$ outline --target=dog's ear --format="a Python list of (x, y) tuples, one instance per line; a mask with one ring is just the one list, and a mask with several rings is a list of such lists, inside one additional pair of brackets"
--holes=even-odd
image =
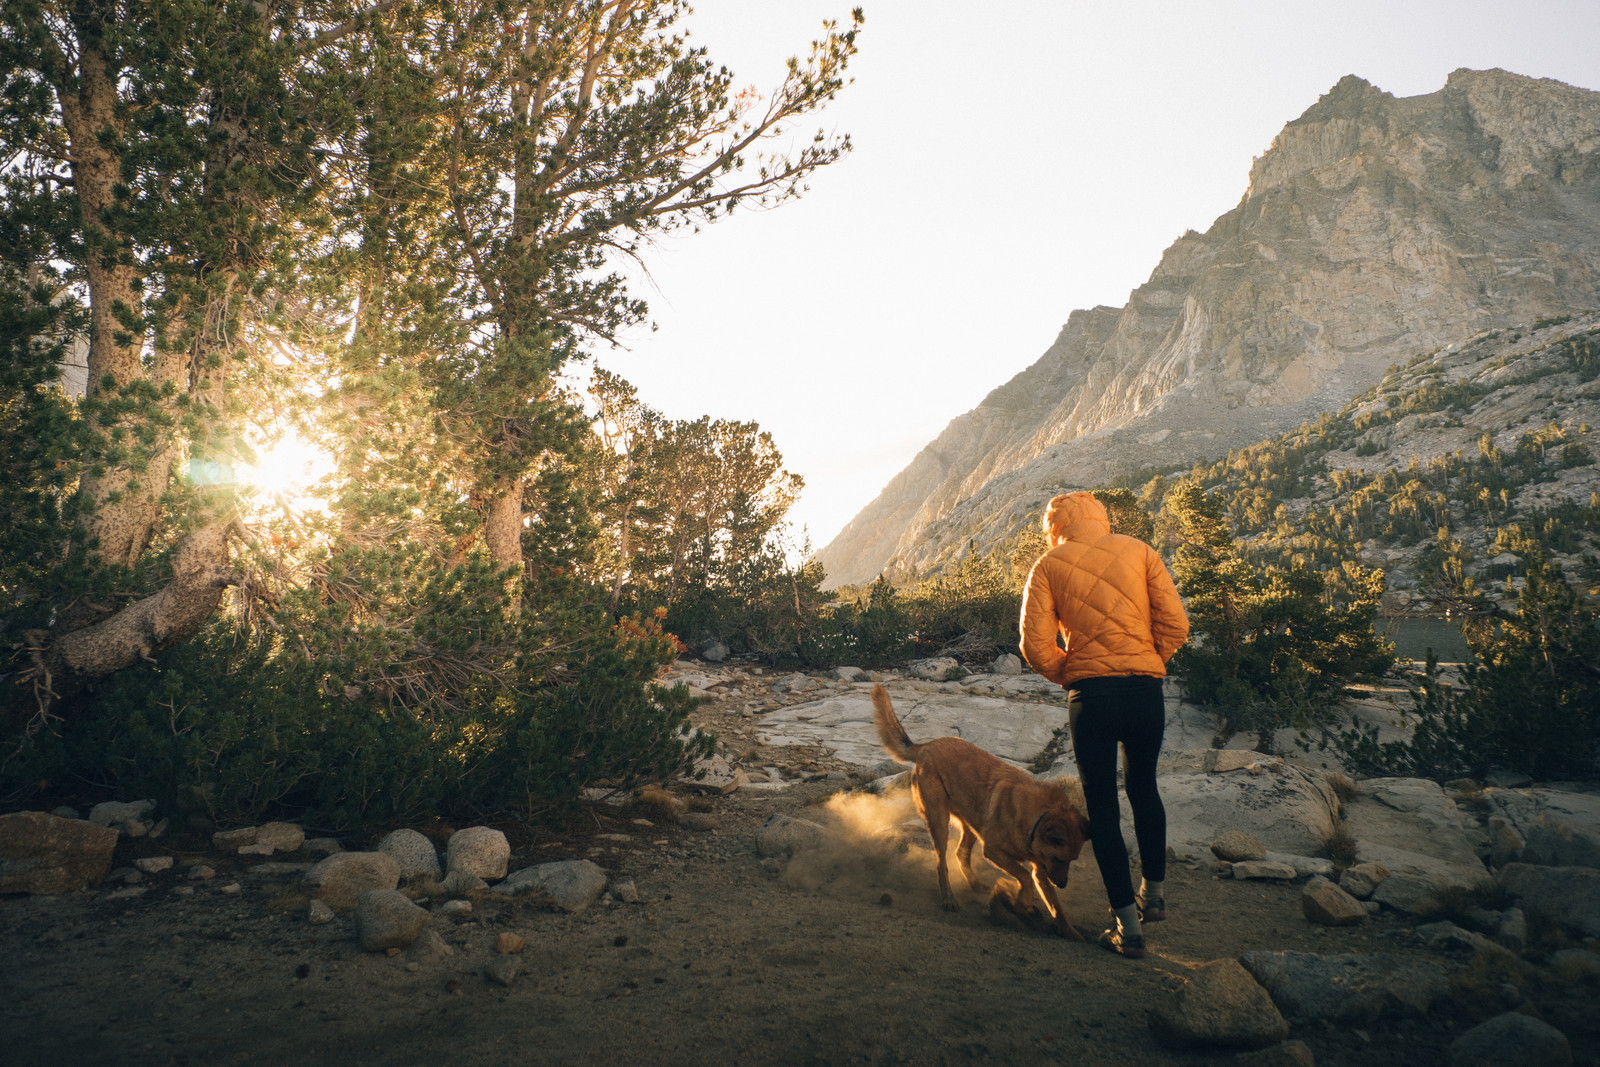
[(1070, 809), (1067, 816), (1067, 824), (1079, 847), (1090, 838), (1090, 824), (1087, 817), (1075, 809)]

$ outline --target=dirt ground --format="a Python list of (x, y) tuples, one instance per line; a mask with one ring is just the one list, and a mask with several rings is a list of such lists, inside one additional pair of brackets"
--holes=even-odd
[[(646, 809), (596, 807), (562, 833), (502, 824), (514, 846), (512, 867), (586, 856), (639, 889), (639, 903), (602, 901), (573, 916), (522, 902), (479, 896), (470, 916), (434, 918), (455, 955), (429, 964), (360, 950), (349, 916), (311, 926), (296, 874), (251, 875), (259, 859), (208, 852), (201, 835), (124, 843), (118, 865), (140, 855), (175, 854), (179, 868), (147, 879), (148, 893), (111, 900), (106, 886), (62, 898), (0, 897), (0, 1062), (17, 1065), (338, 1063), (343, 1064), (949, 1064), (953, 1063), (1198, 1064), (1233, 1062), (1234, 1051), (1174, 1051), (1153, 1041), (1146, 1014), (1195, 964), (1256, 949), (1429, 955), (1408, 920), (1385, 915), (1356, 927), (1325, 929), (1301, 917), (1300, 886), (1237, 881), (1182, 863), (1168, 873), (1169, 922), (1147, 927), (1151, 953), (1142, 961), (990, 920), (984, 894), (966, 894), (957, 914), (938, 908), (932, 863), (914, 835), (852, 837), (845, 848), (789, 862), (757, 854), (756, 831), (773, 814), (883, 825), (910, 813), (904, 799), (828, 800), (853, 787), (820, 752), (763, 753), (813, 779), (781, 791), (742, 790), (695, 804), (713, 815), (714, 829), (691, 830)], [(1454, 1001), (1424, 1018), (1381, 1022), (1367, 1028), (1296, 1028), (1320, 1065), (1435, 1064), (1456, 1034), (1501, 1009), (1465, 987)], [(1597, 1063), (1592, 991), (1582, 985), (1542, 995), (1538, 1010), (1571, 1037), (1578, 1064)], [(1092, 939), (1109, 917), (1092, 853), (1084, 852), (1065, 895), (1071, 920)], [(527, 938), (509, 987), (485, 976), (503, 930)], [(752, 743), (747, 718), (707, 711), (708, 723), (732, 746)], [(204, 861), (218, 872), (206, 883), (186, 879), (183, 865)], [(418, 826), (442, 845), (450, 826)]]

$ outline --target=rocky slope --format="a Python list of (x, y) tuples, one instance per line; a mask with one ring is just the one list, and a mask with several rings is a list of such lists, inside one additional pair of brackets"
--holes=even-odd
[(1126, 471), (1216, 457), (1339, 407), (1373, 385), (1391, 365), (1489, 329), (1600, 307), (1600, 93), (1500, 71), (1458, 70), (1436, 94), (1397, 99), (1355, 76), (1347, 77), (1284, 130), (1254, 163), (1242, 202), (1201, 234), (1190, 231), (1173, 244), (1125, 307), (1075, 311), (1042, 358), (949, 425), (819, 555), (835, 585), (929, 569), (951, 549), (1013, 520), (1064, 487), (1096, 485)]

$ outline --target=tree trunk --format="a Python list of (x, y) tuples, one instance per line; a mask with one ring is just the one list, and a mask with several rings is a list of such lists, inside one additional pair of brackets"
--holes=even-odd
[(233, 524), (231, 518), (201, 528), (184, 539), (175, 554), (173, 580), (159, 592), (134, 603), (99, 622), (56, 636), (52, 642), (46, 634), (30, 634), (36, 644), (34, 685), (41, 695), (41, 705), (72, 695), (87, 682), (129, 666), (190, 636), (218, 609), (225, 588), (241, 580), (229, 567), (228, 533)]
[[(121, 240), (103, 222), (115, 205), (114, 188), (121, 178), (115, 138), (119, 133), (116, 111), (117, 87), (102, 52), (85, 46), (79, 61), (76, 92), (58, 86), (58, 98), (74, 156), (71, 165), (87, 252), (86, 270), (90, 301), (90, 317), (86, 396), (93, 399), (106, 393), (107, 378), (113, 391), (144, 378), (137, 267), (125, 255)], [(177, 449), (167, 442), (137, 460), (108, 464), (102, 471), (84, 473), (79, 491), (90, 504), (80, 521), (106, 565), (132, 566), (148, 546), (159, 514), (158, 500), (165, 487)], [(103, 433), (111, 428), (95, 422)]]
[(524, 486), (521, 478), (503, 477), (496, 481), (492, 488), (484, 523), (484, 539), (492, 559), (502, 568), (516, 568), (519, 574), (522, 566), (523, 498)]

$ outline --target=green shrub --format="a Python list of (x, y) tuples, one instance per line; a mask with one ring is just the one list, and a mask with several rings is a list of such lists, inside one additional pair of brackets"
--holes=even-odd
[(1415, 698), (1416, 724), (1409, 739), (1379, 744), (1375, 729), (1356, 727), (1341, 733), (1337, 742), (1353, 769), (1364, 773), (1424, 776), (1444, 781), (1465, 775), (1481, 777), (1497, 767), (1522, 772), (1540, 780), (1600, 778), (1600, 635), (1594, 610), (1583, 601), (1558, 570), (1536, 552), (1527, 559), (1527, 576), (1516, 613), (1472, 619), (1464, 628), (1475, 661), (1465, 665), (1459, 688), (1441, 685), (1431, 653)]

